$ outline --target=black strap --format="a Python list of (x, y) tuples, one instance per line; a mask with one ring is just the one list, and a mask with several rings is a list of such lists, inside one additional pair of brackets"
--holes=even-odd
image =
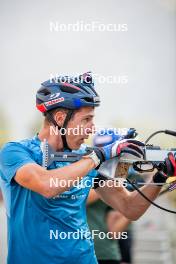
[[(74, 111), (73, 110), (69, 110), (66, 116), (64, 123), (62, 127), (63, 128), (67, 129), (67, 127), (68, 123), (72, 116)], [(61, 135), (61, 136), (63, 143), (64, 149), (70, 150), (71, 152), (71, 150), (68, 145), (67, 142), (65, 133), (64, 135)]]
[[(56, 127), (57, 127), (60, 132), (62, 129), (63, 128), (67, 129), (67, 125), (72, 116), (74, 111), (73, 110), (69, 110), (66, 116), (63, 126), (61, 127), (58, 125), (53, 116), (50, 112), (47, 112), (46, 117), (47, 115), (48, 120)], [(63, 146), (64, 150), (66, 149), (71, 151), (71, 150), (68, 145), (67, 143), (66, 136), (64, 133), (63, 135), (61, 135), (62, 140), (63, 142)]]

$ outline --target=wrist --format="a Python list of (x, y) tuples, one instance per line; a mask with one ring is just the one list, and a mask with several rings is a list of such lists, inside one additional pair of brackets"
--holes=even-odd
[(92, 161), (93, 167), (93, 168), (97, 168), (100, 164), (100, 160), (96, 154), (95, 151), (92, 151), (92, 152), (84, 156), (81, 157), (84, 159), (88, 159)]

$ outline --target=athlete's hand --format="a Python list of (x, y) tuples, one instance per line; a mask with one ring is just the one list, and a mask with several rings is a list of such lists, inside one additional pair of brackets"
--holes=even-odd
[(176, 152), (173, 156), (173, 154), (171, 151), (169, 154), (168, 152), (168, 156), (165, 160), (165, 169), (164, 171), (168, 177), (176, 176)]
[(104, 147), (94, 147), (93, 149), (100, 160), (100, 164), (101, 163), (114, 157), (120, 157), (121, 155), (121, 154), (125, 153), (133, 155), (134, 157), (143, 158), (144, 154), (142, 147), (145, 145), (141, 142), (133, 139), (126, 139), (124, 140), (116, 141), (113, 143)]
[(173, 154), (174, 153), (170, 152), (165, 160), (164, 163), (161, 164), (161, 168), (153, 177), (153, 181), (156, 183), (165, 183), (169, 177), (176, 177), (176, 152), (173, 156)]

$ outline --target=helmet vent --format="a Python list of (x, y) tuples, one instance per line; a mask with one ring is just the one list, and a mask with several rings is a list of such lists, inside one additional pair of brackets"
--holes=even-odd
[(87, 97), (83, 99), (87, 102), (93, 102), (93, 99), (89, 97)]
[(43, 90), (39, 91), (39, 93), (45, 96), (52, 94), (51, 93), (51, 92), (47, 90), (49, 89), (41, 89)]
[(79, 90), (73, 87), (66, 86), (62, 85), (64, 86), (60, 86), (61, 91), (73, 94), (79, 92)]

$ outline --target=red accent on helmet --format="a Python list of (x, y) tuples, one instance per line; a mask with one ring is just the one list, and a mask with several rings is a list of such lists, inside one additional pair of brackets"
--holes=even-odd
[(47, 109), (44, 104), (37, 104), (36, 106), (39, 111), (43, 113), (47, 111)]
[(79, 90), (82, 90), (76, 86), (69, 83), (64, 83), (61, 85), (68, 87)]

